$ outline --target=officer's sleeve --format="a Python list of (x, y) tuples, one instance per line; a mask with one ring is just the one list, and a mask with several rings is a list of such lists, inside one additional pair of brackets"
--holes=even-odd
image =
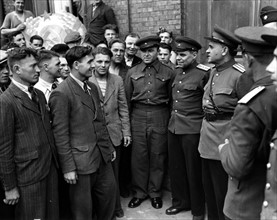
[(129, 114), (131, 111), (131, 100), (133, 91), (133, 87), (131, 77), (132, 72), (129, 69), (128, 72), (127, 72), (124, 84), (126, 85), (124, 85), (125, 87), (126, 97), (129, 110)]
[(265, 127), (255, 113), (250, 110), (246, 105), (238, 105), (231, 123), (229, 137), (227, 137), (229, 140), (229, 144), (224, 145), (224, 146), (220, 152), (220, 156), (222, 164), (225, 170), (229, 175), (238, 179), (242, 179), (244, 177), (251, 171), (253, 164), (255, 160), (256, 153), (262, 139), (263, 132)]

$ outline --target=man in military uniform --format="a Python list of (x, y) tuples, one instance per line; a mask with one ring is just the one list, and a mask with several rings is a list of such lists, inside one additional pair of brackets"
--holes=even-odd
[(172, 198), (172, 206), (166, 210), (166, 215), (173, 215), (178, 213), (183, 210), (192, 210), (193, 219), (204, 219), (205, 201), (201, 173), (201, 160), (198, 148), (200, 132), (203, 116), (202, 103), (202, 99), (204, 92), (204, 87), (208, 80), (210, 67), (197, 63), (196, 59), (201, 46), (198, 42), (188, 37), (178, 36), (175, 40), (175, 49), (177, 65), (175, 72), (176, 76), (172, 85), (172, 105), (171, 116), (169, 122), (168, 131), (169, 173), (171, 182)]
[(136, 45), (140, 48), (143, 62), (129, 69), (125, 80), (127, 100), (130, 106), (133, 143), (132, 148), (132, 158), (131, 165), (134, 196), (128, 205), (131, 209), (139, 206), (143, 200), (150, 196), (153, 207), (158, 209), (162, 207), (161, 191), (165, 168), (167, 155), (167, 130), (169, 115), (169, 102), (171, 94), (171, 86), (174, 76), (173, 70), (160, 62), (157, 58), (160, 39), (158, 36), (148, 36), (137, 41)]
[(200, 134), (199, 151), (202, 158), (202, 177), (208, 211), (208, 219), (224, 219), (223, 208), (224, 200), (227, 190), (227, 185), (228, 177), (221, 164), (217, 146), (223, 142), (225, 133), (228, 129), (229, 124), (238, 100), (236, 88), (237, 84), (242, 72), (244, 72), (243, 66), (235, 62), (234, 57), (236, 54), (236, 50), (241, 41), (233, 35), (234, 34), (216, 25), (211, 37), (206, 37), (210, 40), (209, 47), (207, 50), (208, 62), (213, 64), (216, 66), (212, 69), (210, 78), (205, 88), (203, 99), (204, 118)]
[(225, 143), (219, 146), (220, 155), (222, 164), (225, 170), (230, 176), (228, 183), (228, 189), (224, 206), (224, 213), (227, 219), (239, 219), (243, 220), (256, 219), (260, 219), (261, 210), (264, 197), (264, 189), (266, 182), (266, 170), (272, 167), (267, 163), (270, 149), (270, 141), (277, 127), (277, 103), (276, 88), (273, 84), (270, 73), (265, 70), (272, 59), (272, 54), (275, 47), (265, 42), (261, 37), (262, 34), (272, 34), (277, 35), (276, 30), (262, 27), (244, 27), (235, 30), (235, 35), (242, 40), (244, 62), (247, 74), (253, 77), (254, 83), (252, 90), (241, 99), (235, 111), (230, 128), (230, 133), (226, 136)]

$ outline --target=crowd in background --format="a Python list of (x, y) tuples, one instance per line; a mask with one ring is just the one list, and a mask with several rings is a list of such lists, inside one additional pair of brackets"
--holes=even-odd
[[(262, 8), (259, 15), (264, 27), (241, 27), (232, 32), (216, 25), (208, 38), (207, 66), (198, 62), (198, 53), (202, 46), (194, 39), (184, 36), (173, 36), (172, 32), (161, 26), (156, 34), (140, 38), (139, 33), (129, 33), (121, 40), (113, 9), (100, 0), (91, 0), (82, 20), (87, 30), (84, 39), (76, 30), (69, 33), (63, 41), (48, 49), (43, 48), (45, 39), (38, 35), (32, 35), (28, 43), (21, 32), (26, 28), (24, 21), (34, 13), (24, 10), (24, 0), (14, 0), (15, 11), (8, 13), (0, 29), (3, 43), (0, 52), (0, 164), (0, 219), (95, 219), (106, 220), (124, 217), (124, 213), (120, 198), (132, 197), (128, 204), (129, 208), (138, 208), (146, 199), (150, 199), (153, 208), (160, 209), (163, 205), (163, 190), (166, 178), (170, 179), (169, 187), (172, 197), (172, 206), (166, 209), (165, 214), (172, 215), (191, 210), (193, 220), (277, 219), (276, 149), (277, 109), (277, 9), (271, 6)], [(242, 62), (236, 62), (239, 53)]]

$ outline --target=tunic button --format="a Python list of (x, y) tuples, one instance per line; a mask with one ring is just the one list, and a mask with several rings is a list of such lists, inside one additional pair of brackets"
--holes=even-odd
[(178, 100), (174, 101), (177, 102), (178, 102)]
[(217, 72), (216, 76), (218, 77), (219, 75)]
[(164, 77), (162, 80), (163, 81), (165, 81)]
[(268, 191), (271, 187), (269, 183), (266, 183), (266, 188)]
[(216, 83), (212, 82), (212, 86), (213, 85)]
[(173, 110), (177, 113), (179, 111), (177, 110)]
[(151, 74), (148, 75), (151, 76)]
[(151, 91), (148, 91), (149, 94)]
[(267, 169), (270, 169), (271, 168), (271, 164), (269, 163), (267, 163), (266, 167), (267, 165)]
[(185, 74), (185, 72), (182, 73)]
[(152, 82), (148, 82), (149, 86), (151, 83)]
[(266, 209), (268, 206), (268, 202), (266, 201), (265, 202), (264, 200), (263, 205)]
[(233, 177), (230, 176), (230, 180), (233, 180)]
[(209, 100), (206, 100), (207, 103), (209, 103)]
[(179, 81), (180, 85), (182, 82), (183, 81)]
[(147, 99), (147, 102), (151, 101), (149, 100), (151, 99)]
[(178, 89), (177, 93), (181, 92), (179, 91)]
[(271, 149), (272, 148), (274, 148), (274, 143), (272, 141), (270, 144)]

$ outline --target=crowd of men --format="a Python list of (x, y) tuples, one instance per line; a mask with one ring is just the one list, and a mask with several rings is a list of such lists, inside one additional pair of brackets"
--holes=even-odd
[[(27, 43), (21, 31), (25, 29), (24, 20), (33, 14), (24, 10), (24, 0), (14, 0), (15, 11), (8, 14), (0, 30), (7, 42), (0, 51), (0, 219), (92, 219), (107, 220), (124, 217), (120, 197), (132, 197), (127, 207), (135, 208), (148, 198), (153, 208), (160, 209), (163, 205), (163, 188), (168, 169), (173, 206), (166, 208), (165, 214), (172, 215), (191, 210), (193, 220), (204, 220), (206, 215), (209, 220), (277, 219), (277, 183), (276, 179), (277, 137), (277, 9), (268, 5), (259, 13), (264, 27), (241, 27), (232, 32), (216, 25), (208, 39), (207, 58), (208, 66), (198, 62), (198, 52), (202, 47), (197, 41), (186, 36), (173, 37), (171, 32), (161, 27), (157, 34), (140, 38), (137, 33), (128, 33), (123, 40), (118, 38), (119, 34), (113, 10), (101, 0), (93, 0), (85, 12), (84, 21), (88, 31), (84, 40), (77, 31), (68, 34), (62, 43), (57, 44), (48, 50), (43, 47), (44, 39), (35, 34)], [(239, 50), (241, 54), (242, 64), (235, 61)]]

